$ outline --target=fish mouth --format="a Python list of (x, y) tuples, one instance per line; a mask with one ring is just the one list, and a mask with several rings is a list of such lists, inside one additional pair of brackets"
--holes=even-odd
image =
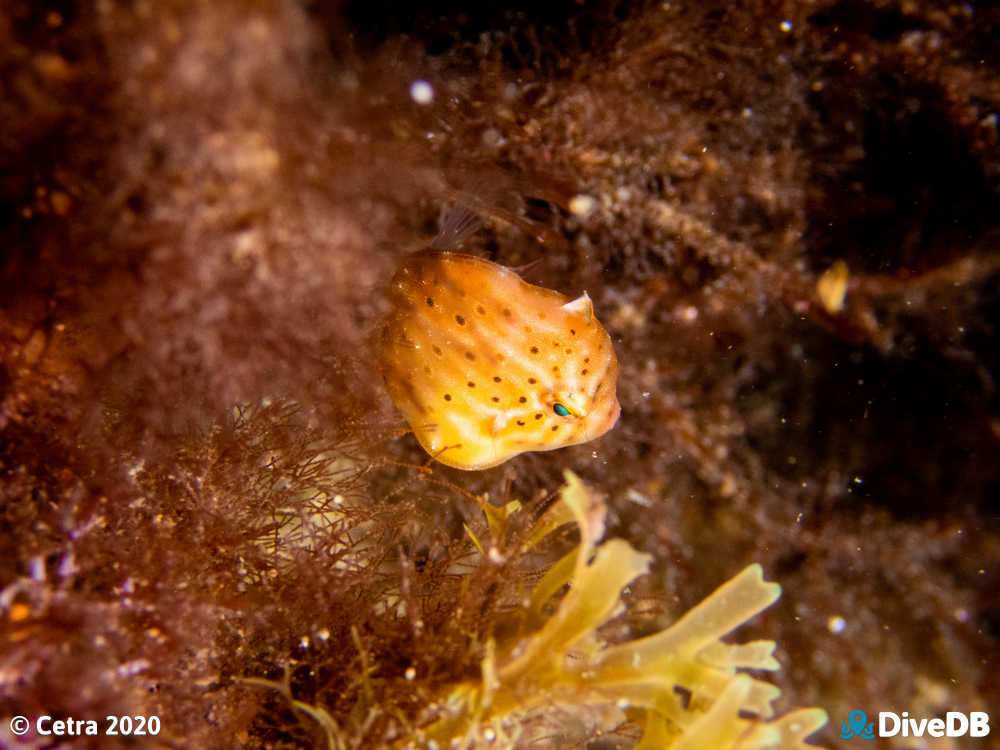
[(603, 424), (598, 434), (602, 435), (611, 430), (617, 422), (621, 412), (620, 404), (616, 398), (612, 406), (609, 410), (608, 415)]
[(604, 414), (596, 410), (592, 413), (592, 417), (589, 421), (588, 428), (585, 432), (574, 444), (589, 442), (601, 437), (613, 428), (617, 422), (621, 411), (619, 402), (615, 398), (614, 402), (602, 410)]
[(594, 417), (588, 425), (589, 429), (575, 441), (569, 444), (577, 444), (586, 443), (601, 437), (613, 428), (617, 422), (620, 415), (621, 410), (619, 402), (615, 399), (613, 403), (607, 407), (605, 416), (601, 417), (597, 411), (591, 413)]

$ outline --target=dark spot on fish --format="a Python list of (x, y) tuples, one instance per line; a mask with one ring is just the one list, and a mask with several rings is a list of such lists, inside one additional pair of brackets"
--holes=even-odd
[(540, 312), (538, 315), (539, 319), (545, 320), (544, 319), (546, 318), (546, 314), (544, 312)]
[(450, 394), (444, 394), (444, 400), (449, 401), (451, 401), (451, 397), (452, 398)]
[(565, 352), (567, 355), (571, 355), (573, 352), (573, 350), (569, 348), (568, 347), (565, 351)]
[(503, 316), (507, 318), (511, 318), (512, 314), (511, 310), (508, 308), (504, 308), (502, 311)]
[(560, 345), (559, 342), (553, 342), (553, 346), (557, 348), (559, 348)]
[(532, 332), (532, 330), (531, 326), (526, 325), (524, 328), (525, 332), (530, 333)]
[(575, 336), (576, 334), (576, 333), (575, 329), (570, 329), (570, 331), (571, 335)]
[(502, 379), (498, 376), (494, 376), (493, 379), (493, 381), (498, 383), (501, 382)]
[(586, 376), (587, 375), (589, 371), (587, 369), (583, 369), (581, 374), (584, 376)]
[(543, 416), (542, 413), (536, 413), (534, 418), (537, 420), (542, 419)]
[(551, 431), (555, 432), (556, 431), (559, 429), (559, 425), (553, 425), (551, 429)]
[(499, 403), (499, 399), (500, 400), (498, 397), (494, 396), (491, 400), (495, 403)]
[(426, 300), (426, 304), (431, 307), (433, 307), (434, 303), (433, 298), (427, 296)]
[(553, 366), (552, 370), (554, 371), (552, 372), (559, 372), (559, 366)]
[(428, 366), (424, 366), (424, 368), (423, 369), (426, 374), (431, 374), (431, 368)]
[(539, 351), (537, 347), (533, 346), (530, 350), (532, 354), (537, 354), (538, 352)]
[(439, 356), (442, 354), (441, 348), (435, 345), (432, 347), (435, 354)]
[(537, 383), (537, 381), (535, 378), (531, 377), (529, 378), (528, 379), (528, 383), (533, 385)]
[(484, 315), (485, 315), (485, 309), (482, 305), (478, 305), (476, 309), (479, 314)]
[(585, 357), (583, 361), (585, 362), (583, 363), (588, 363), (590, 362), (590, 358), (589, 357)]
[(522, 396), (519, 398), (519, 402), (522, 403), (526, 403), (527, 400), (526, 397)]
[(460, 315), (456, 315), (455, 318), (456, 322), (460, 325), (464, 325), (465, 323), (465, 319)]
[(526, 423), (522, 420), (517, 420), (517, 425), (522, 426), (526, 425), (524, 424)]
[(465, 356), (468, 360), (473, 361), (475, 360), (475, 355), (471, 352), (466, 351), (468, 352), (465, 352)]
[(475, 387), (475, 383), (473, 381), (470, 381), (466, 383), (469, 388), (473, 388)]

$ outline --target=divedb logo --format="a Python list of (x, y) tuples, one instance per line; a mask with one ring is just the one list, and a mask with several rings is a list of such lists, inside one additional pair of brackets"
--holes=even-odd
[(947, 712), (944, 718), (913, 718), (906, 712), (899, 714), (892, 712), (878, 712), (877, 731), (875, 721), (869, 722), (866, 713), (860, 710), (854, 710), (849, 713), (847, 720), (841, 722), (840, 738), (845, 740), (855, 738), (870, 740), (876, 737), (958, 737), (967, 736), (977, 738), (985, 737), (990, 734), (989, 715), (985, 712), (976, 711), (967, 713), (951, 711)]

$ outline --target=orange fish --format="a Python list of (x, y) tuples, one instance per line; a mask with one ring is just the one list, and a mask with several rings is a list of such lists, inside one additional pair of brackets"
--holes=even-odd
[(527, 283), (509, 268), (470, 255), (430, 250), (408, 256), (392, 281), (391, 294), (392, 310), (382, 326), (379, 366), (390, 397), (403, 413), (423, 448), (439, 462), (459, 469), (476, 470), (493, 467), (523, 452), (549, 450), (594, 440), (613, 427), (621, 411), (616, 396), (617, 360), (608, 334), (594, 316), (591, 300), (586, 293), (573, 301), (555, 291)]

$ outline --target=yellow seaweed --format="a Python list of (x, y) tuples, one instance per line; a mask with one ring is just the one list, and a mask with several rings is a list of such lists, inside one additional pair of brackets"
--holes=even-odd
[[(531, 594), (530, 610), (541, 619), (544, 606), (568, 583), (570, 589), (541, 627), (529, 637), (503, 646), (489, 640), (481, 666), (481, 679), (454, 686), (441, 698), (439, 718), (419, 731), (415, 742), (426, 748), (521, 747), (567, 733), (576, 737), (584, 724), (591, 731), (606, 732), (632, 721), (643, 728), (636, 750), (722, 750), (726, 748), (806, 750), (805, 738), (827, 722), (822, 709), (803, 709), (773, 720), (772, 701), (781, 694), (778, 688), (738, 670), (778, 670), (771, 640), (728, 645), (719, 639), (773, 603), (780, 595), (780, 585), (764, 581), (760, 565), (750, 565), (664, 631), (622, 644), (606, 644), (596, 631), (621, 608), (620, 591), (649, 568), (650, 558), (617, 538), (597, 546), (604, 529), (604, 505), (569, 471), (560, 497), (563, 508), (549, 513), (564, 520), (568, 511), (580, 528), (581, 544), (550, 569)], [(689, 691), (686, 705), (675, 687)], [(566, 731), (568, 720), (578, 731)]]

